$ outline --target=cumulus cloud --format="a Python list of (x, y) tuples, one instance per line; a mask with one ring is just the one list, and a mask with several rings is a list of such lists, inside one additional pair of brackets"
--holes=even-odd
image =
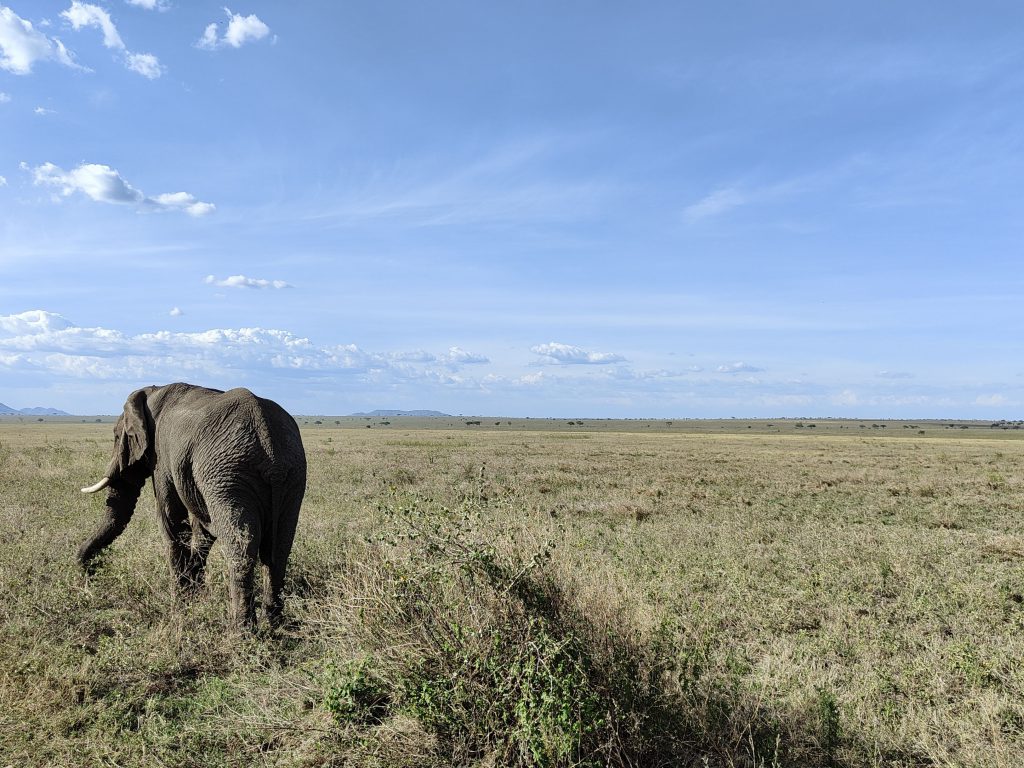
[(72, 5), (60, 15), (69, 22), (76, 31), (86, 27), (96, 27), (102, 31), (104, 44), (107, 48), (124, 52), (124, 63), (127, 68), (150, 79), (156, 79), (162, 75), (163, 69), (155, 55), (147, 53), (136, 53), (128, 50), (118, 32), (108, 12), (99, 6), (72, 0)]
[(8, 186), (7, 185), (8, 183), (6, 177), (0, 175), (0, 187)]
[(216, 23), (211, 23), (205, 28), (202, 36), (196, 44), (200, 49), (213, 50), (227, 46), (239, 48), (246, 43), (259, 40), (270, 34), (270, 28), (254, 14), (247, 16), (232, 13), (230, 9), (224, 8), (229, 20), (223, 36), (219, 36), (220, 26)]
[[(129, 379), (162, 380), (235, 378), (258, 374), (262, 379), (271, 376), (321, 378), (333, 375), (357, 376), (368, 382), (422, 381), (450, 388), (478, 387), (477, 382), (435, 367), (395, 362), (391, 354), (370, 352), (353, 344), (319, 345), (284, 330), (259, 328), (214, 329), (193, 333), (181, 333), (164, 330), (133, 335), (98, 327), (78, 327), (59, 314), (38, 310), (0, 317), (0, 371), (84, 379), (110, 380)], [(452, 350), (437, 357), (443, 359), (452, 354)]]
[(531, 348), (531, 352), (541, 356), (547, 364), (585, 364), (598, 365), (622, 362), (626, 359), (619, 354), (613, 353), (589, 351), (576, 346), (555, 342), (551, 342), (544, 344), (538, 345)]
[(0, 92), (0, 104), (7, 103), (11, 101), (10, 95), (5, 92)]
[(445, 355), (441, 358), (444, 363), (453, 365), (474, 364), (484, 364), (490, 362), (486, 356), (475, 354), (462, 349), (457, 346), (452, 346)]
[(181, 211), (196, 217), (207, 215), (215, 210), (214, 204), (199, 201), (189, 193), (182, 192), (161, 194), (151, 198), (127, 182), (118, 171), (104, 164), (83, 164), (69, 171), (48, 162), (33, 168), (22, 162), (22, 169), (31, 172), (35, 185), (56, 187), (65, 198), (78, 191), (96, 202), (134, 205), (141, 211)]
[(715, 372), (730, 374), (749, 373), (760, 372), (765, 370), (761, 368), (741, 362), (733, 362), (735, 363), (724, 364), (717, 367)]
[(213, 275), (209, 275), (204, 278), (204, 283), (221, 287), (238, 288), (265, 289), (269, 288), (276, 289), (282, 289), (292, 287), (289, 283), (281, 280), (272, 280), (251, 278), (243, 275), (235, 275), (222, 279), (218, 279)]
[(128, 52), (126, 55), (126, 65), (128, 69), (151, 79), (159, 78), (163, 73), (163, 68), (156, 56), (146, 53), (134, 53)]
[(17, 75), (25, 75), (30, 74), (34, 65), (39, 61), (55, 60), (68, 67), (84, 69), (77, 64), (59, 39), (51, 38), (35, 29), (31, 22), (21, 18), (8, 7), (0, 5), (0, 68)]
[(184, 313), (179, 307), (175, 306), (168, 312), (169, 316), (174, 317), (178, 317), (183, 315)]

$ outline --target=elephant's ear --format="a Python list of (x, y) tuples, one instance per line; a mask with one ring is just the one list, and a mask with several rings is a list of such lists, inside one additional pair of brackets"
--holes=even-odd
[(152, 468), (152, 448), (154, 423), (147, 405), (147, 390), (139, 390), (132, 393), (125, 402), (124, 411), (115, 429), (115, 446), (108, 474), (112, 479), (118, 477), (130, 468), (135, 467), (145, 460), (146, 468)]

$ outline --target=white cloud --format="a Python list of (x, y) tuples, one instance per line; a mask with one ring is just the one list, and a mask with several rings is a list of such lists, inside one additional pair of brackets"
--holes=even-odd
[(159, 78), (163, 73), (164, 69), (158, 60), (156, 56), (146, 53), (134, 53), (128, 52), (126, 55), (126, 65), (128, 69), (151, 79)]
[(116, 170), (101, 164), (83, 164), (70, 171), (65, 171), (54, 164), (47, 162), (31, 170), (35, 184), (58, 187), (64, 196), (69, 196), (77, 191), (98, 202), (123, 204), (128, 203), (141, 203), (144, 199), (143, 193), (126, 182)]
[(211, 23), (205, 28), (202, 36), (196, 44), (200, 49), (213, 50), (227, 46), (238, 48), (249, 42), (259, 40), (270, 34), (270, 28), (254, 14), (247, 16), (232, 13), (229, 8), (224, 8), (229, 19), (226, 30), (222, 37), (218, 37), (219, 27), (218, 23)]
[(832, 396), (831, 401), (833, 404), (841, 406), (853, 406), (861, 404), (860, 398), (856, 392), (850, 389), (845, 389), (840, 392)]
[(45, 107), (39, 106), (33, 110), (36, 115), (43, 116), (49, 115), (56, 114), (56, 111)]
[(988, 394), (986, 395), (980, 395), (975, 399), (974, 403), (979, 406), (998, 407), (1004, 406), (1009, 404), (1009, 400), (1004, 395), (998, 394)]
[(148, 381), (239, 379), (258, 374), (260, 378), (301, 376), (318, 381), (329, 375), (355, 376), (378, 385), (416, 380), (448, 388), (479, 388), (479, 383), (444, 370), (422, 365), (396, 364), (391, 354), (369, 352), (355, 345), (320, 345), (284, 330), (257, 328), (215, 329), (193, 333), (162, 331), (133, 335), (98, 327), (78, 327), (59, 314), (38, 310), (0, 317), (0, 371), (81, 379), (118, 380), (144, 379)]
[(451, 346), (445, 356), (441, 358), (444, 363), (451, 365), (476, 364), (484, 364), (490, 362), (486, 356), (471, 353), (464, 350), (457, 346)]
[(155, 55), (147, 53), (136, 53), (128, 50), (118, 32), (108, 12), (99, 6), (80, 2), (80, 0), (72, 0), (72, 6), (60, 14), (66, 19), (76, 31), (84, 27), (97, 27), (102, 31), (104, 45), (108, 48), (124, 52), (124, 63), (127, 68), (150, 79), (160, 78), (164, 70)]
[(204, 278), (204, 283), (222, 287), (264, 289), (268, 288), (281, 289), (292, 287), (289, 283), (281, 280), (271, 280), (251, 278), (243, 275), (235, 275), (219, 280), (213, 275), (209, 275)]
[(155, 196), (152, 201), (159, 208), (166, 210), (180, 210), (195, 218), (207, 215), (215, 211), (216, 207), (213, 203), (199, 201), (191, 194), (183, 192), (166, 193)]
[(10, 95), (5, 92), (0, 92), (0, 104), (7, 103), (11, 101)]
[(21, 18), (8, 7), (0, 5), (0, 68), (17, 75), (25, 75), (30, 74), (35, 63), (48, 60), (55, 60), (68, 67), (84, 69), (75, 63), (71, 55), (58, 38), (52, 39), (35, 29), (31, 22)]
[(217, 31), (219, 26), (215, 23), (210, 23), (205, 29), (203, 34), (199, 41), (198, 40), (195, 46), (205, 50), (213, 50), (217, 47), (218, 41)]
[(6, 177), (0, 175), (0, 187), (8, 186), (7, 185), (8, 183)]
[(716, 372), (730, 374), (747, 373), (760, 372), (765, 370), (761, 368), (741, 362), (735, 362), (733, 363), (720, 365), (716, 368)]
[(97, 27), (103, 32), (103, 44), (108, 48), (119, 50), (124, 50), (125, 46), (107, 11), (95, 5), (83, 3), (78, 0), (72, 0), (72, 5), (60, 15), (69, 22), (76, 31), (88, 26)]
[(690, 222), (694, 222), (722, 214), (747, 202), (747, 197), (734, 187), (727, 187), (718, 189), (697, 202), (685, 208), (683, 212), (685, 219)]
[(434, 363), (443, 365), (450, 369), (454, 370), (464, 365), (485, 364), (491, 362), (486, 356), (466, 351), (457, 346), (452, 346), (443, 355), (436, 355), (423, 350), (407, 351), (388, 354), (389, 359), (397, 363)]
[(65, 198), (78, 191), (97, 202), (116, 204), (132, 204), (144, 211), (182, 211), (192, 216), (204, 216), (216, 210), (214, 204), (199, 201), (190, 194), (185, 192), (165, 193), (152, 198), (145, 196), (142, 191), (135, 188), (124, 179), (117, 170), (103, 164), (83, 164), (67, 172), (53, 163), (48, 162), (34, 168), (22, 163), (22, 168), (32, 173), (35, 185), (57, 187)]
[(168, 10), (169, 6), (165, 0), (125, 0), (130, 5), (143, 8), (147, 10), (154, 10), (163, 11)]
[(8, 336), (35, 335), (62, 331), (74, 326), (59, 314), (52, 313), (41, 310), (31, 310), (19, 314), (4, 316), (0, 314), (0, 334)]
[(896, 380), (897, 379), (914, 379), (914, 373), (883, 370), (878, 372), (877, 377)]
[(175, 306), (168, 312), (169, 316), (174, 317), (178, 317), (184, 315), (184, 313), (179, 307)]
[(623, 356), (613, 353), (587, 351), (579, 347), (556, 342), (551, 342), (532, 347), (530, 351), (545, 358), (545, 362), (556, 364), (607, 364), (625, 361)]

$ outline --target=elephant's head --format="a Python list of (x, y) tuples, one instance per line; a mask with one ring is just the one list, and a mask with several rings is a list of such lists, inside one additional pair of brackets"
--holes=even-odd
[(80, 549), (78, 555), (80, 561), (85, 565), (123, 531), (134, 510), (136, 502), (146, 479), (152, 474), (156, 459), (153, 445), (154, 441), (155, 418), (148, 399), (158, 388), (148, 387), (134, 392), (126, 400), (123, 413), (118, 420), (114, 432), (115, 441), (111, 459), (102, 479), (94, 485), (81, 489), (85, 493), (95, 493), (107, 487), (106, 513), (99, 529)]

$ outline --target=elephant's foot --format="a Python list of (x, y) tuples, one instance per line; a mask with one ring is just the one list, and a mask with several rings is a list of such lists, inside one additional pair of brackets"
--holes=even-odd
[(263, 607), (268, 621), (271, 627), (280, 627), (283, 622), (283, 600), (278, 597), (264, 601)]

